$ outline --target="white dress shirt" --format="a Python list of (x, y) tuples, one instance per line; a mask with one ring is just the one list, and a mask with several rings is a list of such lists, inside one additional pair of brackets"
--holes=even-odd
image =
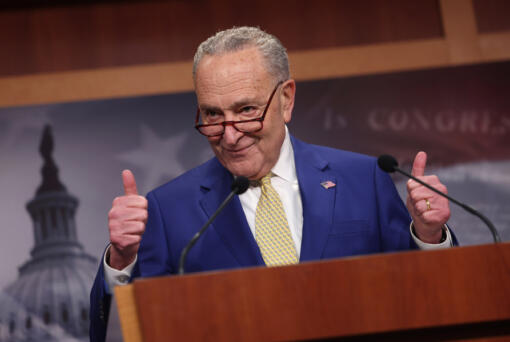
[[(303, 217), (302, 203), (296, 171), (293, 150), (287, 128), (286, 129), (286, 135), (280, 151), (280, 155), (278, 161), (272, 169), (273, 177), (271, 177), (271, 183), (273, 187), (279, 195), (282, 202), (291, 234), (296, 249), (298, 260), (300, 255), (302, 235)], [(250, 186), (247, 191), (239, 196), (240, 201), (252, 234), (255, 238), (255, 215), (258, 202), (261, 195), (261, 188), (258, 186), (254, 187)]]
[[(295, 165), (294, 154), (287, 127), (285, 127), (286, 132), (284, 141), (281, 148), (279, 158), (272, 170), (274, 175), (271, 179), (272, 185), (278, 193), (283, 204), (292, 238), (295, 245), (298, 258), (299, 258), (302, 238), (303, 214), (302, 203), (299, 188)], [(243, 194), (239, 195), (240, 201), (252, 234), (255, 238), (255, 214), (257, 205), (261, 192), (260, 187), (251, 187)], [(121, 271), (112, 268), (107, 264), (106, 259), (109, 250), (109, 246), (103, 261), (105, 277), (108, 292), (111, 293), (112, 286), (128, 284), (136, 260)], [(451, 247), (452, 243), (451, 235), (447, 227), (445, 227), (447, 237), (444, 242), (437, 244), (431, 244), (423, 242), (417, 238), (411, 228), (412, 222), (410, 228), (411, 235), (418, 247), (423, 250), (439, 249)]]

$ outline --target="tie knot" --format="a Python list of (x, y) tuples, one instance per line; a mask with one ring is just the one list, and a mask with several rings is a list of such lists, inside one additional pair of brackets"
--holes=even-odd
[(262, 186), (271, 186), (271, 182), (272, 172), (270, 172), (261, 179), (260, 182)]

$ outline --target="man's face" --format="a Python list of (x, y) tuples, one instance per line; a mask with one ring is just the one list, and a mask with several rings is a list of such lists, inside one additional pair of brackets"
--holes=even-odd
[[(222, 121), (237, 121), (242, 120), (243, 111), (250, 111), (253, 107), (263, 110), (278, 80), (266, 70), (263, 59), (257, 48), (249, 47), (242, 50), (221, 55), (203, 57), (197, 68), (195, 87), (199, 107), (203, 113), (209, 113), (215, 117), (215, 122)], [(290, 121), (294, 102), (295, 84), (294, 80), (288, 80), (277, 89), (266, 114), (262, 130), (252, 133), (243, 133), (238, 131), (231, 125), (226, 126), (224, 134), (220, 136), (207, 138), (217, 158), (231, 173), (237, 176), (244, 176), (250, 179), (259, 179), (268, 173), (278, 160), (281, 146), (285, 136), (285, 124)]]

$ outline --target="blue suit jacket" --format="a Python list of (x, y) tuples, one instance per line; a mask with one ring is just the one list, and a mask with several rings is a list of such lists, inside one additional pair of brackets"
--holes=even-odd
[[(291, 137), (303, 207), (303, 229), (300, 262), (305, 261), (391, 251), (405, 250), (417, 248), (409, 233), (410, 217), (398, 194), (390, 177), (379, 169), (375, 158), (350, 152), (307, 144)], [(149, 204), (149, 217), (138, 255), (138, 259), (132, 277), (149, 277), (176, 273), (180, 254), (184, 247), (229, 194), (233, 176), (215, 158), (149, 193), (147, 197)], [(235, 197), (224, 209), (189, 253), (185, 271), (190, 272), (258, 266), (264, 265), (263, 259), (244, 215), (239, 199)], [(110, 298), (106, 293), (102, 266), (100, 266), (91, 294), (91, 326), (90, 335), (92, 341), (104, 341)], [(337, 185), (326, 190), (320, 183), (329, 180)]]

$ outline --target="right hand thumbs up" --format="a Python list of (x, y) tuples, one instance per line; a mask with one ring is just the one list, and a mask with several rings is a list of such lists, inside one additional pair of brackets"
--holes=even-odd
[(134, 261), (136, 255), (140, 244), (141, 238), (144, 232), (148, 216), (147, 206), (148, 206), (146, 198), (138, 194), (136, 183), (133, 173), (129, 170), (122, 171), (122, 177), (124, 189), (124, 195), (115, 198), (108, 216), (108, 223), (111, 246), (108, 264), (112, 267), (119, 270), (124, 268)]

